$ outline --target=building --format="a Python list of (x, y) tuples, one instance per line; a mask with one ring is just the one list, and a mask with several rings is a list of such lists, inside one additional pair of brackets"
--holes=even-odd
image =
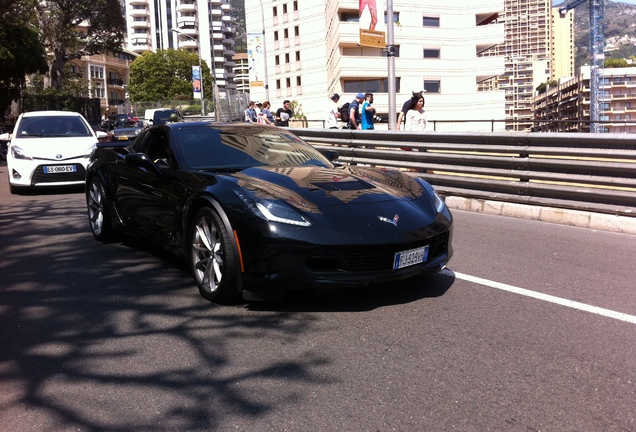
[(505, 26), (505, 42), (481, 54), (483, 56), (505, 56), (505, 72), (496, 79), (492, 87), (505, 91), (505, 104), (506, 130), (517, 131), (532, 130), (533, 124), (532, 99), (538, 86), (551, 80), (574, 76), (574, 10), (561, 15), (556, 7), (552, 7), (552, 0), (504, 0), (505, 12), (497, 21)]
[[(426, 108), (430, 129), (443, 130), (492, 130), (492, 119), (504, 119), (504, 95), (502, 91), (478, 91), (478, 83), (504, 73), (503, 56), (477, 57), (480, 53), (504, 41), (504, 25), (494, 22), (498, 14), (503, 11), (503, 0), (485, 0), (480, 2), (420, 0), (406, 0), (395, 3), (393, 22), (395, 49), (396, 96), (388, 94), (388, 63), (384, 45), (376, 47), (361, 46), (359, 4), (358, 0), (260, 0), (250, 3), (257, 7), (246, 8), (246, 22), (249, 52), (251, 36), (254, 43), (252, 53), (254, 68), (263, 67), (265, 73), (250, 82), (251, 99), (256, 100), (270, 99), (274, 110), (281, 107), (284, 98), (297, 102), (310, 127), (322, 127), (331, 93), (341, 94), (340, 104), (351, 101), (357, 92), (372, 92), (377, 113), (387, 118), (390, 103), (395, 104), (397, 113), (413, 91), (426, 90)], [(444, 123), (458, 120), (480, 120), (475, 122)], [(258, 50), (259, 45), (264, 48), (262, 54)], [(386, 128), (387, 122), (377, 126)]]
[[(563, 80), (556, 85), (539, 94), (533, 98), (532, 102), (534, 109), (535, 130), (549, 132), (590, 132), (590, 66), (584, 66), (577, 77)], [(605, 68), (602, 87), (602, 131), (616, 133), (636, 133), (636, 66), (626, 68)]]
[[(210, 67), (216, 88), (215, 99), (219, 105), (225, 104), (228, 110), (231, 105), (230, 94), (237, 89), (234, 80), (234, 40), (235, 30), (229, 0), (125, 0), (125, 16), (127, 23), (127, 49), (138, 54), (161, 49), (184, 49), (199, 54), (202, 60)], [(204, 97), (209, 98), (211, 94), (206, 91)]]
[(100, 99), (101, 114), (110, 115), (131, 112), (127, 94), (127, 84), (129, 80), (129, 71), (130, 65), (138, 55), (127, 51), (109, 52), (100, 54), (79, 56), (70, 60), (67, 64), (69, 75), (88, 80), (92, 97)]

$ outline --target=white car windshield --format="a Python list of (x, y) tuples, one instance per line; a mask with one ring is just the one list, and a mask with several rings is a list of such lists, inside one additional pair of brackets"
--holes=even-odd
[(85, 137), (92, 136), (92, 132), (82, 120), (81, 118), (72, 116), (45, 116), (43, 117), (24, 117), (18, 126), (17, 137), (21, 138), (44, 137), (67, 137), (71, 136), (78, 137)]

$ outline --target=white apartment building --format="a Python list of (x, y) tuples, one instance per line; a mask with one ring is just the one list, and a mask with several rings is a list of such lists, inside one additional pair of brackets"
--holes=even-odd
[(232, 58), (234, 54), (234, 38), (235, 30), (231, 14), (231, 7), (228, 0), (125, 0), (125, 17), (127, 21), (127, 49), (138, 54), (149, 51), (156, 51), (160, 49), (185, 49), (195, 53), (199, 52), (202, 60), (210, 67), (217, 87), (221, 92), (235, 89), (233, 68), (235, 64)]
[[(478, 91), (479, 83), (504, 73), (503, 56), (478, 57), (480, 53), (504, 41), (504, 25), (494, 21), (503, 10), (503, 0), (450, 0), (443, 2), (435, 0), (393, 0), (396, 95), (388, 94), (388, 60), (383, 48), (359, 46), (359, 1), (352, 0), (246, 0), (246, 25), (248, 35), (262, 33), (266, 71), (264, 85), (250, 86), (252, 100), (262, 101), (269, 99), (274, 110), (282, 106), (283, 100), (288, 99), (299, 103), (310, 127), (322, 127), (331, 93), (341, 94), (340, 104), (352, 101), (357, 92), (372, 92), (377, 113), (382, 116), (388, 116), (389, 103), (394, 103), (397, 113), (413, 91), (426, 90), (425, 103), (430, 130), (492, 130), (491, 120), (501, 120), (505, 117), (503, 91)], [(495, 122), (495, 129), (502, 129), (504, 124)], [(380, 10), (377, 18), (382, 21), (385, 14)], [(479, 122), (451, 122), (460, 120), (479, 120)], [(377, 129), (388, 127), (385, 121)], [(377, 2), (386, 5), (386, 0)]]

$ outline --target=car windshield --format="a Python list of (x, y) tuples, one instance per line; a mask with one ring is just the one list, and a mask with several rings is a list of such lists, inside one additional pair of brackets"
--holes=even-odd
[(170, 120), (170, 116), (173, 114), (177, 114), (177, 110), (161, 110), (163, 111), (158, 111), (154, 113), (154, 117), (153, 118), (156, 122), (157, 120), (166, 122)]
[(240, 126), (218, 129), (204, 126), (196, 128), (175, 129), (175, 133), (178, 147), (186, 165), (191, 168), (199, 170), (242, 169), (259, 166), (296, 166), (305, 165), (309, 166), (332, 167), (331, 163), (318, 151), (286, 130), (269, 127), (247, 126)]
[(18, 127), (18, 137), (26, 138), (29, 137), (66, 137), (70, 136), (81, 137), (85, 137), (92, 136), (92, 132), (80, 117), (70, 116), (45, 116), (41, 117), (23, 117)]

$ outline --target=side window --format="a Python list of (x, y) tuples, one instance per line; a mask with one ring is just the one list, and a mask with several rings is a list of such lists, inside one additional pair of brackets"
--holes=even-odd
[(161, 129), (150, 131), (148, 140), (146, 144), (144, 152), (149, 158), (157, 163), (161, 163), (168, 166), (172, 165), (173, 158), (171, 157), (171, 153), (169, 147), (169, 141), (167, 131)]

